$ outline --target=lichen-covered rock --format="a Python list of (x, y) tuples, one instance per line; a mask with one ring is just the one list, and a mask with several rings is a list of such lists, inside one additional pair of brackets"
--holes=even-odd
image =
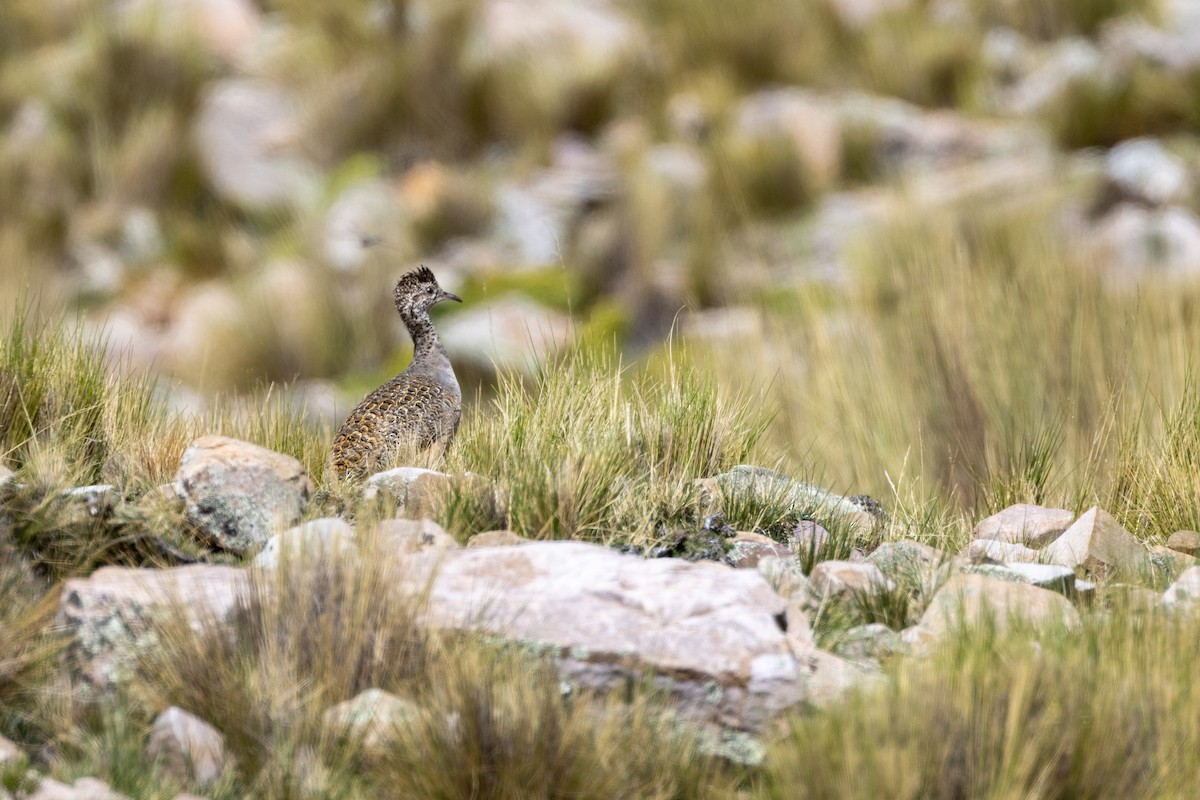
[(457, 542), (439, 525), (431, 519), (414, 520), (410, 519), (390, 519), (382, 521), (377, 527), (376, 532), (385, 553), (410, 554), (424, 551), (441, 552), (458, 548)]
[(271, 537), (253, 561), (254, 566), (264, 569), (277, 569), (282, 555), (294, 560), (304, 555), (316, 558), (324, 558), (353, 550), (354, 529), (341, 518), (322, 518), (309, 521)]
[(976, 561), (988, 560), (1001, 563), (1036, 563), (1041, 557), (1040, 552), (1018, 543), (985, 538), (972, 541), (967, 547), (964, 553), (966, 558)]
[(749, 532), (739, 532), (731, 542), (731, 546), (726, 556), (727, 561), (736, 568), (756, 568), (762, 559), (772, 557), (786, 558), (793, 555), (792, 551), (786, 546), (767, 537)]
[(721, 498), (732, 495), (743, 495), (783, 504), (793, 510), (831, 513), (839, 516), (862, 529), (869, 529), (874, 526), (877, 518), (868, 504), (856, 498), (846, 498), (816, 485), (794, 480), (784, 475), (765, 468), (749, 465), (738, 465), (726, 472), (702, 481), (702, 487), (717, 494), (714, 499), (719, 503)]
[(1052, 508), (1026, 504), (1015, 504), (980, 521), (973, 530), (973, 537), (977, 540), (994, 540), (1005, 543), (1022, 545), (1029, 548), (1039, 548), (1051, 542), (1065, 531), (1076, 518), (1074, 513), (1066, 509)]
[(1185, 554), (1161, 545), (1155, 545), (1149, 549), (1149, 559), (1155, 570), (1169, 575), (1173, 575), (1197, 563), (1197, 559), (1193, 556)]
[(895, 655), (908, 653), (910, 648), (901, 638), (899, 634), (881, 623), (873, 623), (848, 629), (841, 634), (832, 650), (833, 654), (852, 661), (860, 662), (877, 663)]
[(333, 738), (347, 738), (359, 744), (367, 755), (374, 756), (384, 754), (402, 726), (410, 725), (419, 718), (421, 711), (413, 702), (378, 689), (369, 689), (346, 701), (327, 709), (322, 715), (322, 724)]
[(1001, 580), (1028, 584), (1055, 591), (1069, 597), (1075, 590), (1076, 579), (1073, 569), (1059, 565), (1015, 562), (1016, 563), (979, 564), (966, 567), (964, 571), (974, 574), (978, 574)]
[(998, 629), (1004, 629), (1016, 618), (1034, 626), (1057, 625), (1073, 626), (1079, 624), (1079, 615), (1071, 603), (1060, 594), (1028, 584), (1008, 581), (977, 574), (960, 574), (950, 579), (931, 599), (918, 625), (938, 640), (960, 625), (972, 626), (987, 621), (994, 622)]
[(928, 545), (911, 540), (905, 540), (883, 543), (867, 556), (867, 562), (877, 567), (887, 578), (901, 582), (912, 582), (949, 559), (943, 551)]
[(294, 458), (239, 440), (217, 436), (208, 436), (195, 440), (184, 453), (175, 480), (176, 492), (185, 499), (187, 518), (208, 543), (238, 554), (244, 554), (261, 546), (277, 531), (298, 521), (303, 514), (313, 490), (303, 466)]
[(1200, 555), (1200, 532), (1185, 530), (1181, 530), (1171, 534), (1167, 541), (1166, 546), (1171, 549), (1184, 554), (1192, 556), (1196, 556)]
[(195, 782), (203, 787), (210, 785), (221, 775), (226, 765), (226, 755), (224, 738), (218, 730), (208, 723), (178, 707), (172, 706), (160, 714), (154, 721), (146, 747), (147, 757), (158, 764), (165, 774), (182, 783)]
[(1169, 607), (1193, 606), (1200, 601), (1200, 566), (1193, 566), (1183, 572), (1162, 595), (1162, 602)]
[(832, 560), (822, 562), (814, 567), (809, 576), (810, 584), (813, 594), (820, 599), (849, 595), (856, 592), (881, 592), (895, 589), (895, 583), (890, 580), (874, 565), (866, 562), (856, 562)]
[(563, 679), (603, 690), (618, 689), (650, 669), (657, 675), (656, 685), (671, 692), (680, 708), (692, 718), (746, 730), (760, 730), (772, 715), (802, 700), (796, 662), (781, 625), (785, 604), (755, 570), (734, 570), (718, 564), (685, 562), (677, 559), (640, 559), (607, 548), (578, 542), (537, 542), (517, 547), (463, 549), (438, 555), (415, 555), (401, 574), (413, 591), (425, 591), (432, 572), (424, 623), (441, 629), (477, 629), (542, 648), (554, 657)]
[(67, 664), (72, 675), (94, 696), (100, 696), (114, 689), (129, 677), (137, 659), (156, 645), (154, 623), (181, 610), (195, 630), (209, 625), (225, 623), (238, 605), (239, 599), (248, 587), (246, 571), (232, 567), (209, 565), (195, 565), (170, 569), (156, 570), (105, 566), (87, 577), (67, 580), (60, 597), (59, 622), (71, 637), (67, 652)]
[(1112, 515), (1097, 506), (1088, 510), (1062, 534), (1043, 550), (1045, 562), (1074, 568), (1081, 567), (1093, 572), (1103, 572), (1117, 570), (1128, 572), (1146, 571), (1150, 566), (1146, 547), (1124, 528)]
[(113, 791), (107, 783), (94, 778), (79, 778), (72, 786), (46, 777), (40, 783), (35, 791), (26, 798), (26, 800), (131, 800), (124, 795)]

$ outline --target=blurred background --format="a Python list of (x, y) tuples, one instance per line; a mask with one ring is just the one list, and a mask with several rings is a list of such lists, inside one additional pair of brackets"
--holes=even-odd
[(320, 424), (335, 426), (364, 393), (406, 365), (410, 346), (391, 303), (391, 287), (402, 272), (424, 263), (466, 303), (439, 311), (438, 325), (465, 384), (485, 392), (498, 367), (532, 369), (562, 347), (616, 345), (627, 363), (653, 370), (676, 347), (732, 388), (760, 391), (774, 418), (771, 439), (780, 459), (845, 492), (947, 498), (970, 505), (1094, 490), (1109, 458), (1182, 422), (1170, 410), (1191, 391), (1191, 354), (1200, 341), (1200, 2), (1184, 0), (205, 0), (3, 0), (0, 14), (0, 311), (79, 321), (104, 340), (113, 370), (158, 373), (175, 406), (193, 411), (272, 383)]

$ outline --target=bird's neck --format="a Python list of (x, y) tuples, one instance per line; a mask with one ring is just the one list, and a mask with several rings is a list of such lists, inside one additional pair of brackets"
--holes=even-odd
[(410, 367), (454, 378), (451, 363), (428, 313), (402, 317), (413, 341), (413, 359)]

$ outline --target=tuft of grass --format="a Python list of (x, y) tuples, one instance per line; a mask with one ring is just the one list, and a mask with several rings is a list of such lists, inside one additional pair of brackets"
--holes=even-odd
[(240, 779), (247, 785), (279, 787), (302, 778), (292, 760), (303, 750), (313, 751), (312, 760), (337, 765), (336, 747), (322, 739), (320, 713), (372, 687), (404, 693), (410, 685), (421, 682), (430, 670), (430, 634), (418, 627), (419, 596), (401, 592), (393, 564), (367, 540), (363, 556), (326, 557), (283, 551), (278, 571), (252, 573), (252, 583), (230, 623), (196, 632), (181, 611), (163, 623), (158, 650), (146, 657), (143, 672), (153, 707), (177, 705), (210, 722), (222, 732), (237, 760)]
[(1196, 700), (1196, 687), (1187, 662), (1177, 657), (1200, 644), (1200, 626), (1193, 617), (1171, 617), (1160, 613), (1136, 618), (1124, 615), (1089, 618), (1080, 632), (1044, 636), (1035, 648), (1023, 634), (1000, 635), (987, 627), (959, 632), (929, 659), (900, 662), (884, 690), (853, 695), (832, 708), (792, 720), (790, 732), (769, 751), (763, 797), (805, 797), (884, 796), (901, 798), (1030, 796), (1049, 797), (1188, 797), (1198, 776), (1195, 761), (1187, 756), (1200, 741), (1200, 727), (1193, 715), (1178, 713)]
[(701, 753), (699, 731), (685, 726), (649, 691), (630, 686), (631, 702), (618, 694), (602, 700), (563, 686), (549, 661), (513, 647), (485, 646), (469, 641), (444, 655), (446, 670), (424, 699), (423, 713), (417, 723), (398, 731), (398, 747), (374, 768), (379, 781), (399, 795), (449, 800), (471, 796), (502, 798), (697, 798), (730, 796), (739, 776), (712, 756)]
[(51, 629), (58, 603), (49, 583), (36, 575), (32, 567), (7, 541), (0, 520), (0, 735), (26, 745), (36, 744), (47, 736), (49, 723), (43, 716), (39, 701), (44, 690), (53, 681), (63, 642)]
[[(671, 363), (663, 377), (625, 375), (610, 352), (589, 349), (570, 352), (541, 367), (529, 384), (515, 372), (502, 373), (492, 403), (467, 419), (446, 461), (449, 469), (468, 471), (491, 479), (494, 491), (480, 494), (473, 485), (445, 497), (439, 521), (460, 537), (490, 527), (508, 527), (532, 539), (579, 538), (605, 542), (653, 543), (669, 517), (682, 512), (675, 503), (691, 495), (692, 482), (746, 461), (755, 452), (768, 420), (748, 395), (718, 392), (713, 380), (696, 369)], [(682, 511), (695, 520), (696, 511)]]
[[(131, 699), (134, 709), (180, 705), (220, 729), (237, 770), (228, 791), (241, 787), (257, 796), (379, 798), (400, 796), (443, 797), (726, 797), (741, 776), (699, 750), (699, 732), (678, 722), (652, 692), (634, 686), (603, 699), (565, 689), (545, 654), (472, 637), (444, 638), (418, 626), (423, 576), (402, 574), (366, 534), (360, 552), (321, 557), (285, 550), (278, 572), (256, 574), (230, 625), (197, 632), (180, 612), (159, 623), (159, 648), (143, 656), (141, 679), (144, 690)], [(332, 736), (322, 723), (323, 711), (368, 689), (381, 689), (413, 700), (420, 713), (401, 722), (367, 753), (360, 738)]]

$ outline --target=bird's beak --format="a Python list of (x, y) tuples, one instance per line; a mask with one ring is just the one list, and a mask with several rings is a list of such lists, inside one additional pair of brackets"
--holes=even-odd
[(442, 290), (439, 298), (439, 302), (443, 300), (451, 300), (459, 303), (463, 302), (460, 297), (452, 293)]

